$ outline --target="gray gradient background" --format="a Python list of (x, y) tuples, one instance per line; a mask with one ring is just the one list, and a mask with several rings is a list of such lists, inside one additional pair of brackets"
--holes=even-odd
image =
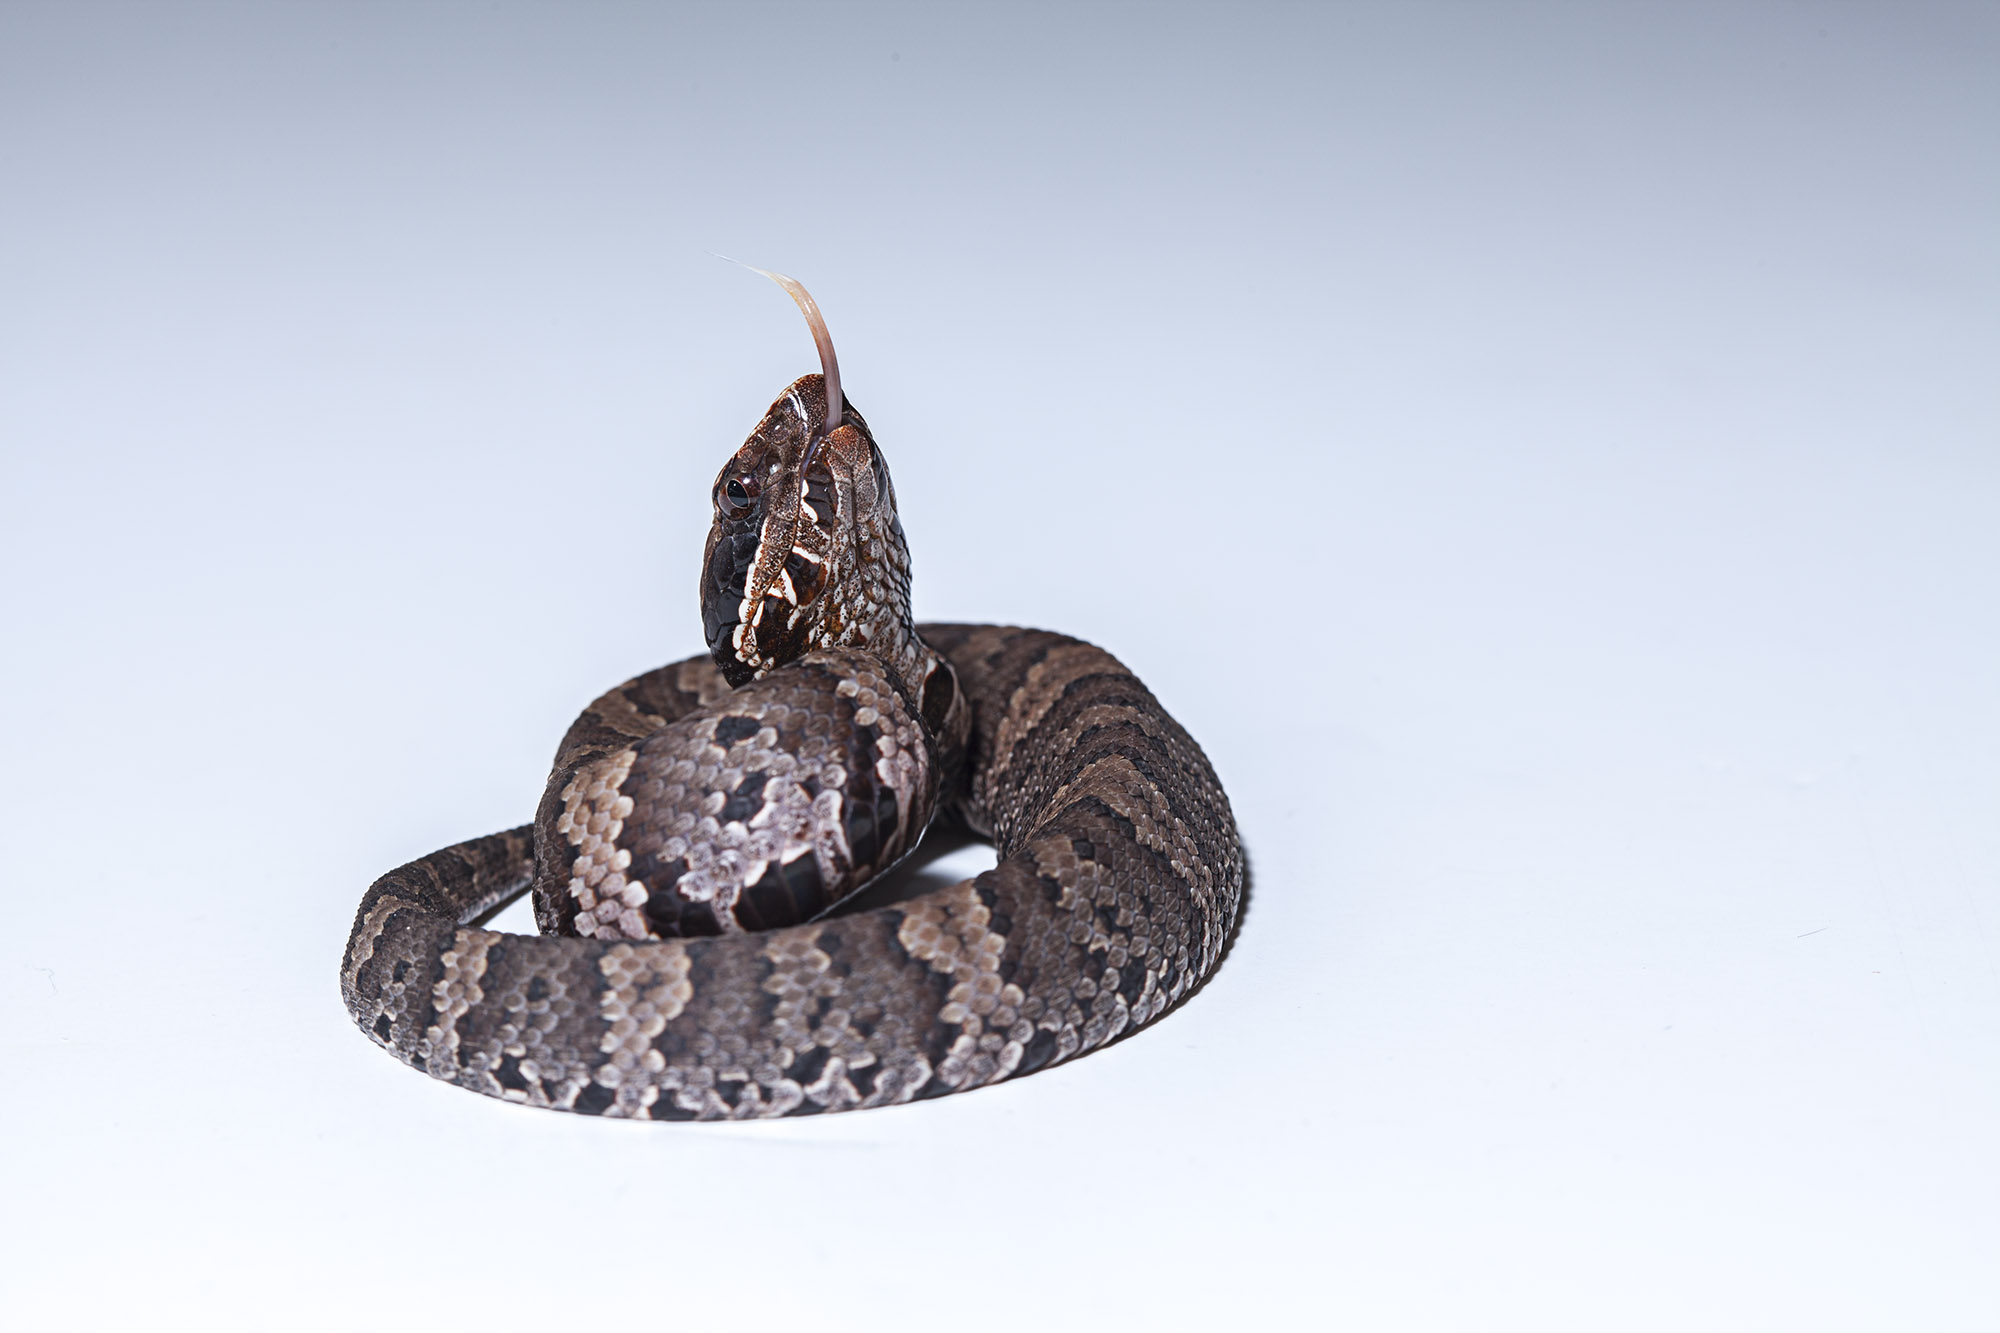
[[(13, 5), (0, 10), (0, 439), (4, 439), (6, 841), (0, 1303), (39, 1329), (121, 1312), (154, 1324), (356, 1326), (393, 1307), (457, 1328), (497, 1314), (561, 1327), (1236, 1328), (1990, 1328), (2000, 1316), (2000, 502), (1996, 9), (1898, 4), (1047, 9)], [(712, 474), (811, 349), (788, 302), (710, 249), (799, 274), (828, 311), (850, 388), (895, 468), (925, 616), (1028, 622), (1090, 636), (1124, 657), (1206, 745), (1235, 800), (1256, 873), (1247, 924), (1214, 984), (1159, 1028), (1058, 1072), (916, 1108), (761, 1127), (625, 1125), (515, 1110), (414, 1076), (350, 1029), (335, 966), (360, 891), (401, 860), (527, 818), (561, 728), (603, 686), (701, 645), (693, 590)]]

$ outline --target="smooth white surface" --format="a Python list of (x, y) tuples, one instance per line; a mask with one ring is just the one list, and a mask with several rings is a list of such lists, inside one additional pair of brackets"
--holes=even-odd
[[(6, 863), (0, 1302), (22, 1326), (754, 1328), (1985, 1329), (2000, 1323), (2000, 690), (1995, 10), (1908, 5), (676, 10), (645, 6), (11, 6), (0, 11), (0, 440), (4, 440)], [(636, 1126), (522, 1111), (422, 1079), (363, 1041), (340, 1006), (335, 965), (362, 888), (417, 853), (527, 819), (561, 728), (604, 685), (700, 646), (693, 588), (712, 474), (812, 349), (791, 303), (709, 249), (800, 275), (827, 310), (849, 387), (895, 469), (924, 616), (1031, 622), (1090, 636), (1124, 657), (1207, 747), (1235, 800), (1256, 876), (1242, 937), (1209, 989), (1156, 1030), (1056, 1072), (915, 1108), (761, 1126)]]

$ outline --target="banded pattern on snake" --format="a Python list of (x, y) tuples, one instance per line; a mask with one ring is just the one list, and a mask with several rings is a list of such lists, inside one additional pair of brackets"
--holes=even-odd
[[(447, 848), (382, 876), (363, 898), (342, 964), (342, 991), (355, 1022), (376, 1042), (431, 1075), (492, 1096), (562, 1110), (651, 1119), (715, 1119), (807, 1114), (906, 1102), (1018, 1077), (1092, 1050), (1159, 1017), (1213, 970), (1238, 917), (1245, 867), (1230, 806), (1202, 751), (1131, 673), (1098, 647), (1044, 630), (911, 622), (908, 553), (881, 451), (840, 391), (830, 343), (804, 289), (789, 285), (820, 341), (823, 369), (787, 388), (721, 474), (701, 584), (709, 654), (640, 675), (593, 702), (565, 736), (535, 824)], [(995, 869), (904, 902), (841, 914), (840, 904), (910, 851), (938, 812), (994, 842)], [(542, 936), (497, 933), (479, 923), (530, 890)]]

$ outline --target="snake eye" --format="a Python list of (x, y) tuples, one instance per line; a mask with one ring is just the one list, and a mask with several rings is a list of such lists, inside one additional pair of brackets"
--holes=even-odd
[(749, 512), (753, 502), (759, 491), (759, 483), (754, 475), (731, 476), (723, 486), (717, 497), (718, 507), (726, 517), (738, 518)]

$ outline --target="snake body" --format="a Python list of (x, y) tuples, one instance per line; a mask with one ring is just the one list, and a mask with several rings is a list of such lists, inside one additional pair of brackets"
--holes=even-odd
[[(908, 556), (883, 458), (851, 404), (829, 413), (825, 376), (792, 384), (720, 476), (701, 589), (710, 655), (652, 670), (595, 700), (564, 737), (535, 823), (440, 850), (380, 877), (363, 897), (342, 963), (342, 994), (360, 1029), (411, 1066), (476, 1092), (558, 1110), (649, 1119), (717, 1119), (809, 1114), (908, 1102), (1026, 1075), (1099, 1047), (1161, 1016), (1216, 966), (1243, 900), (1244, 862), (1230, 806), (1203, 752), (1135, 676), (1099, 647), (1045, 630), (910, 621)], [(938, 812), (995, 843), (995, 869), (910, 900), (842, 914), (840, 904), (910, 850)], [(531, 890), (542, 935), (500, 934), (479, 923)]]

